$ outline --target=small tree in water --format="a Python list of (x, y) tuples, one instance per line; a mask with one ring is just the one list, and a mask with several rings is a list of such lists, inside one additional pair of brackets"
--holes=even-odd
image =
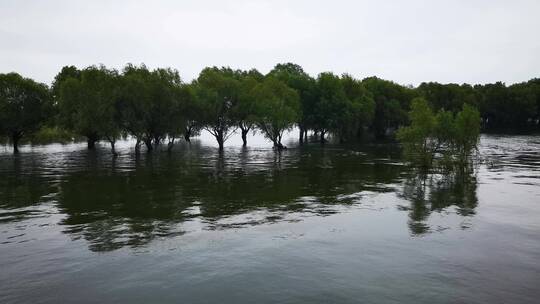
[(420, 167), (421, 169), (426, 170), (430, 168), (432, 164), (434, 155), (437, 152), (440, 145), (435, 137), (435, 133), (437, 122), (433, 112), (424, 98), (417, 98), (412, 101), (411, 110), (409, 113), (409, 117), (411, 122), (409, 126), (400, 128), (397, 134), (397, 138), (403, 145), (405, 157), (415, 165)]
[(435, 115), (425, 99), (421, 98), (415, 98), (412, 103), (412, 107), (409, 116), (411, 122), (409, 126), (400, 128), (397, 134), (397, 138), (403, 145), (405, 157), (415, 166), (419, 167), (422, 171), (426, 172), (433, 167), (435, 160), (436, 164), (448, 170), (458, 169), (463, 170), (470, 164), (472, 154), (477, 147), (480, 130), (480, 114), (475, 108), (469, 105), (465, 104), (460, 112), (455, 115), (453, 113), (442, 110)]
[(480, 132), (480, 114), (477, 109), (465, 103), (462, 110), (456, 115), (455, 122), (455, 134), (454, 147), (458, 168), (465, 168), (470, 162), (470, 158), (474, 151), (477, 150)]

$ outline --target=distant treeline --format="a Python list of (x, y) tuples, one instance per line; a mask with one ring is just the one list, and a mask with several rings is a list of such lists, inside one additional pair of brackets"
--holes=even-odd
[(360, 80), (346, 74), (339, 76), (329, 72), (321, 73), (314, 79), (297, 64), (277, 64), (266, 76), (254, 69), (247, 71), (213, 67), (205, 68), (191, 84), (181, 81), (178, 71), (169, 68), (150, 70), (145, 65), (137, 66), (129, 64), (121, 71), (94, 65), (81, 70), (73, 66), (63, 67), (50, 86), (23, 77), (16, 73), (0, 74), (0, 134), (13, 144), (15, 153), (21, 139), (43, 134), (51, 138), (56, 131), (63, 138), (69, 135), (85, 137), (91, 150), (99, 140), (108, 140), (115, 155), (115, 141), (128, 135), (136, 139), (136, 151), (143, 145), (150, 151), (164, 142), (170, 149), (180, 137), (187, 141), (204, 129), (213, 135), (221, 150), (228, 138), (238, 130), (246, 146), (248, 133), (256, 129), (272, 141), (277, 150), (283, 148), (281, 141), (283, 132), (295, 126), (299, 127), (299, 143), (306, 143), (309, 130), (323, 143), (329, 133), (341, 142), (352, 141), (367, 134), (380, 139), (394, 133), (397, 128), (409, 124), (408, 113), (414, 98), (423, 97), (435, 112), (442, 110), (457, 114), (466, 104), (479, 109), (483, 130), (537, 128), (540, 115), (540, 79), (536, 78), (529, 81), (508, 86), (500, 82), (483, 85), (424, 83), (415, 88), (373, 77)]

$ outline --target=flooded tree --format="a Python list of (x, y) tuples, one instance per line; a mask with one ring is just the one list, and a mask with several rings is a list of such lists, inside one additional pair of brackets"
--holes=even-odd
[(317, 89), (315, 81), (310, 75), (306, 73), (300, 65), (292, 63), (284, 63), (282, 64), (277, 64), (268, 74), (268, 76), (275, 77), (286, 84), (298, 93), (301, 106), (300, 114), (298, 117), (299, 138), (300, 144), (307, 142), (307, 130), (315, 128), (315, 107), (317, 100)]
[(241, 132), (241, 136), (244, 148), (247, 144), (247, 136), (249, 132), (255, 128), (257, 111), (256, 107), (257, 105), (256, 101), (252, 94), (252, 90), (263, 80), (264, 76), (256, 70), (252, 70), (246, 73), (240, 73), (239, 78), (239, 86), (238, 99), (233, 110), (236, 122)]
[(144, 65), (140, 66), (127, 65), (124, 69), (122, 77), (122, 92), (120, 96), (122, 108), (122, 122), (126, 131), (137, 140), (136, 151), (142, 142), (146, 145), (147, 151), (151, 151), (163, 141), (167, 136), (176, 138), (184, 132), (186, 121), (183, 104), (184, 102), (188, 103), (192, 97), (191, 91), (182, 83), (178, 71), (171, 69), (157, 69), (150, 71)]
[(43, 124), (51, 112), (51, 102), (49, 91), (46, 85), (38, 83), (29, 78), (25, 78), (16, 73), (10, 73), (6, 74), (0, 74), (0, 135), (4, 135), (9, 138), (13, 146), (13, 153), (19, 153), (18, 145), (23, 136), (29, 135), (38, 130)]
[(409, 116), (411, 121), (409, 126), (401, 128), (397, 134), (397, 138), (403, 143), (404, 153), (407, 159), (424, 170), (426, 170), (431, 167), (434, 155), (437, 153), (440, 148), (440, 143), (435, 135), (437, 121), (432, 110), (425, 99), (421, 98), (413, 99)]
[(229, 68), (220, 68), (214, 67), (212, 68), (206, 68), (201, 72), (194, 85), (195, 89), (195, 95), (199, 100), (202, 112), (201, 114), (204, 127), (208, 132), (214, 136), (218, 144), (220, 152), (223, 150), (225, 141), (235, 132), (237, 123), (235, 119), (234, 110), (236, 104), (238, 100), (240, 83), (234, 76), (234, 71)]
[(377, 139), (382, 139), (386, 138), (396, 130), (400, 126), (404, 125), (407, 121), (407, 111), (409, 110), (412, 100), (418, 95), (413, 88), (405, 87), (393, 82), (375, 77), (370, 77), (362, 80), (363, 85), (373, 96), (375, 103), (374, 116), (369, 128)]
[(337, 133), (346, 117), (352, 109), (350, 101), (345, 93), (342, 82), (339, 77), (331, 73), (321, 73), (317, 79), (318, 99), (315, 108), (315, 126), (320, 135), (320, 142), (325, 143), (325, 135), (329, 132), (333, 132)]
[[(300, 144), (307, 142), (307, 131), (311, 130), (318, 141), (324, 143), (329, 135), (341, 143), (362, 137), (389, 140), (393, 140), (396, 134), (407, 150), (420, 149), (414, 155), (425, 167), (429, 167), (433, 155), (442, 164), (452, 167), (461, 159), (466, 164), (474, 146), (474, 139), (481, 130), (502, 129), (506, 130), (535, 129), (540, 128), (540, 81), (536, 79), (508, 86), (501, 82), (483, 85), (424, 83), (415, 88), (375, 77), (370, 77), (360, 80), (346, 74), (339, 76), (329, 72), (322, 73), (315, 79), (295, 63), (277, 64), (266, 76), (255, 70), (237, 70), (226, 67), (209, 67), (202, 70), (196, 80), (189, 84), (183, 83), (177, 70), (166, 68), (150, 70), (144, 65), (136, 66), (129, 64), (120, 73), (102, 66), (93, 66), (80, 70), (74, 66), (65, 66), (56, 76), (48, 93), (52, 97), (51, 110), (46, 117), (47, 125), (40, 132), (49, 140), (65, 142), (81, 137), (86, 137), (88, 148), (92, 150), (98, 140), (108, 140), (114, 155), (117, 138), (130, 136), (136, 140), (136, 152), (144, 144), (149, 152), (168, 139), (168, 151), (182, 137), (187, 143), (205, 129), (216, 139), (219, 149), (223, 150), (225, 142), (239, 130), (243, 145), (247, 145), (247, 134), (259, 130), (268, 135), (268, 130), (262, 130), (258, 112), (261, 101), (252, 92), (266, 79), (273, 79), (297, 94), (299, 103), (295, 121), (286, 128), (298, 127)], [(3, 114), (3, 136), (18, 144), (23, 133), (17, 131), (6, 131), (7, 125), (20, 120), (15, 112), (6, 109)], [(424, 118), (409, 122), (408, 112), (413, 108)], [(425, 106), (422, 110), (412, 100), (424, 100)], [(4, 94), (17, 94), (21, 90), (4, 91)], [(289, 113), (276, 113), (275, 116), (287, 117)], [(480, 125), (475, 124), (476, 115), (480, 116)], [(33, 120), (34, 114), (23, 117)], [(35, 137), (27, 137), (32, 141), (38, 142)], [(271, 109), (274, 104), (263, 106)], [(400, 135), (395, 132), (401, 127)], [(462, 130), (460, 124), (466, 125)]]
[(410, 125), (399, 129), (397, 135), (398, 140), (402, 143), (405, 156), (414, 166), (426, 172), (433, 167), (434, 161), (438, 161), (435, 165), (448, 170), (458, 169), (463, 170), (470, 164), (470, 157), (478, 145), (480, 130), (480, 114), (474, 107), (465, 104), (460, 112), (455, 115), (451, 112), (442, 110), (435, 114), (424, 98), (415, 98), (409, 111)]
[(181, 106), (185, 122), (184, 130), (183, 135), (185, 141), (189, 143), (191, 142), (191, 138), (198, 135), (203, 127), (202, 120), (203, 122), (202, 107), (199, 99), (195, 97), (195, 92), (193, 84), (187, 84), (184, 86), (184, 90), (187, 91), (188, 97), (181, 102)]
[(253, 96), (257, 103), (257, 124), (265, 136), (272, 141), (275, 148), (279, 150), (285, 148), (281, 142), (284, 131), (290, 129), (298, 119), (300, 108), (300, 104), (298, 95), (295, 90), (290, 88), (282, 82), (272, 77), (264, 79), (264, 82), (256, 86), (253, 91)]
[(348, 100), (347, 108), (344, 115), (341, 118), (340, 126), (335, 131), (341, 142), (343, 142), (349, 139), (362, 136), (365, 129), (367, 129), (373, 120), (375, 111), (375, 102), (373, 98), (373, 94), (367, 90), (361, 82), (350, 75), (345, 74), (341, 78), (343, 88)]
[(89, 150), (93, 149), (97, 141), (101, 138), (105, 138), (111, 144), (111, 151), (115, 156), (115, 142), (119, 137), (122, 130), (117, 93), (118, 95), (118, 73), (114, 70), (110, 70), (102, 66), (92, 66), (80, 71), (79, 78), (71, 77), (67, 77), (60, 85), (58, 104), (60, 115), (65, 126), (73, 131), (86, 137)]
[(480, 114), (477, 109), (465, 103), (462, 110), (456, 115), (454, 123), (455, 127), (455, 134), (453, 138), (452, 148), (456, 159), (457, 165), (460, 168), (464, 168), (470, 164), (470, 158), (477, 149), (480, 136)]

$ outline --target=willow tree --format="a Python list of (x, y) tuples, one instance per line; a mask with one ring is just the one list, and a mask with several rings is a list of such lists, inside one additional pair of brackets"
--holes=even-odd
[(365, 88), (361, 81), (358, 80), (349, 75), (346, 74), (341, 77), (342, 86), (349, 101), (348, 109), (342, 119), (342, 121), (337, 131), (341, 142), (349, 138), (362, 136), (364, 132), (372, 122), (375, 114), (375, 102), (373, 98), (373, 94)]
[(252, 94), (257, 103), (257, 125), (266, 137), (273, 142), (274, 147), (279, 150), (283, 149), (282, 138), (284, 131), (292, 128), (298, 119), (300, 111), (300, 102), (297, 92), (289, 87), (284, 83), (270, 76), (254, 88)]
[(52, 83), (51, 88), (52, 97), (56, 100), (59, 98), (61, 86), (64, 81), (70, 78), (80, 79), (81, 77), (81, 70), (80, 70), (76, 67), (72, 65), (70, 66), (64, 66), (60, 71), (55, 77)]
[(168, 140), (168, 151), (171, 151), (176, 139), (183, 137), (186, 138), (186, 131), (193, 118), (188, 116), (189, 112), (187, 110), (192, 104), (194, 99), (193, 93), (189, 85), (178, 83), (171, 88), (171, 106), (170, 113), (167, 114), (166, 119), (167, 120), (166, 133)]
[(116, 154), (115, 148), (115, 144), (121, 133), (121, 126), (117, 94), (117, 89), (118, 73), (114, 70), (110, 70), (102, 66), (91, 66), (80, 71), (80, 78), (68, 77), (61, 83), (59, 92), (58, 103), (61, 119), (64, 125), (78, 134), (85, 136), (87, 139), (88, 148), (93, 149), (97, 141), (101, 138), (105, 138), (111, 144), (111, 153)]
[(202, 111), (201, 116), (205, 129), (214, 136), (218, 144), (220, 152), (224, 149), (224, 144), (229, 137), (234, 133), (237, 125), (234, 110), (236, 104), (238, 100), (239, 88), (239, 82), (236, 78), (233, 69), (212, 67), (213, 68), (205, 68), (194, 83), (195, 95), (198, 99)]
[(300, 112), (298, 116), (299, 140), (301, 144), (305, 141), (307, 141), (307, 130), (314, 127), (315, 123), (315, 107), (317, 100), (317, 87), (314, 79), (310, 75), (305, 72), (301, 66), (293, 63), (284, 63), (282, 64), (278, 64), (269, 72), (269, 76), (274, 77), (282, 81), (297, 92), (299, 96), (300, 105)]
[(411, 101), (417, 96), (417, 92), (411, 88), (405, 87), (391, 81), (385, 80), (375, 77), (370, 77), (362, 80), (363, 85), (373, 96), (375, 103), (374, 115), (370, 127), (376, 138), (385, 138), (389, 132), (394, 130), (407, 122), (407, 112), (410, 108)]
[(0, 135), (4, 134), (9, 138), (13, 146), (13, 152), (18, 154), (18, 145), (21, 138), (38, 130), (45, 120), (50, 112), (51, 107), (49, 90), (46, 85), (38, 83), (28, 78), (24, 78), (20, 75), (16, 73), (9, 73), (7, 74), (0, 74)]
[(172, 69), (162, 69), (150, 70), (144, 65), (139, 66), (127, 65), (124, 69), (122, 76), (120, 100), (121, 104), (122, 123), (126, 131), (137, 140), (136, 151), (138, 151), (141, 141), (146, 145), (147, 151), (151, 151), (167, 137), (176, 137), (182, 133), (185, 122), (181, 102), (186, 98), (190, 98), (190, 93), (186, 91), (177, 71)]
[(342, 128), (344, 120), (347, 120), (347, 116), (353, 111), (351, 103), (346, 94), (340, 78), (334, 74), (326, 72), (319, 75), (317, 79), (318, 99), (315, 108), (315, 125), (320, 135), (320, 142), (325, 143), (325, 136), (328, 132), (339, 133), (339, 130)]
[(183, 115), (185, 120), (183, 136), (186, 142), (190, 143), (192, 137), (198, 135), (203, 127), (203, 111), (202, 106), (198, 98), (196, 98), (195, 93), (194, 84), (186, 84), (184, 88), (188, 98), (184, 99), (181, 104)]
[(253, 130), (256, 124), (256, 107), (257, 103), (251, 92), (263, 79), (265, 77), (256, 70), (250, 70), (250, 71), (241, 73), (238, 77), (239, 81), (238, 98), (233, 110), (236, 123), (241, 132), (241, 136), (243, 143), (243, 147), (247, 146), (247, 136), (250, 131)]

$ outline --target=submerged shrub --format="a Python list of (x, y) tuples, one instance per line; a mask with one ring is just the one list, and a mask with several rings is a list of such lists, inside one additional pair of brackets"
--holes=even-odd
[(450, 111), (441, 110), (435, 115), (425, 99), (417, 98), (412, 101), (412, 107), (409, 113), (410, 125), (399, 129), (396, 138), (402, 143), (405, 157), (413, 166), (417, 167), (423, 171), (427, 171), (434, 167), (446, 170), (465, 170), (471, 163), (471, 156), (477, 147), (480, 133), (480, 115), (477, 109), (464, 103), (462, 110), (455, 115)]

